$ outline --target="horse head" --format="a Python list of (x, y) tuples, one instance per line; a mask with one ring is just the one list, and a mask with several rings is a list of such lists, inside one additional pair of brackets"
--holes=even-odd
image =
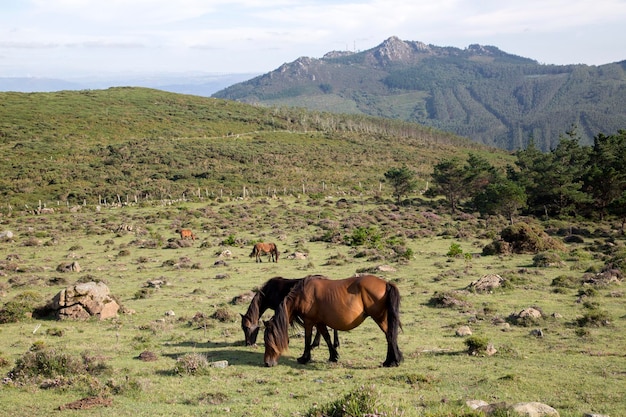
[(273, 317), (267, 321), (263, 320), (263, 324), (265, 325), (265, 332), (263, 336), (265, 343), (265, 353), (263, 356), (263, 361), (267, 367), (278, 365), (278, 359), (283, 351), (282, 347), (281, 337)]
[(246, 315), (241, 314), (241, 326), (244, 333), (246, 346), (256, 346), (256, 342), (258, 334), (260, 328), (258, 324), (252, 320)]

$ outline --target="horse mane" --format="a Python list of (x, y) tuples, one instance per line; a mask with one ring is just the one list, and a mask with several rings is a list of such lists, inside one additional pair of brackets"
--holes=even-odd
[(253, 320), (258, 321), (260, 317), (261, 313), (259, 305), (261, 304), (261, 298), (264, 294), (259, 289), (256, 293), (252, 299), (250, 304), (245, 314), (245, 316)]
[(302, 294), (306, 285), (310, 280), (317, 279), (329, 279), (322, 275), (315, 275), (309, 275), (301, 279), (292, 287), (290, 291), (285, 297), (281, 304), (281, 308), (285, 307), (289, 304), (289, 323), (292, 327), (303, 326), (304, 324), (302, 319), (299, 315), (297, 311), (294, 311), (294, 305), (297, 298), (300, 294)]

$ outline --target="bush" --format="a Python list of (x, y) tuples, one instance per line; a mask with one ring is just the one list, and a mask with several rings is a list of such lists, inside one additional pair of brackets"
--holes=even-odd
[(371, 227), (366, 228), (364, 227), (359, 227), (352, 231), (351, 235), (345, 237), (345, 243), (349, 246), (357, 246), (366, 245), (370, 247), (375, 247), (379, 245), (381, 239), (381, 235), (375, 228)]
[(537, 226), (524, 223), (517, 223), (502, 230), (500, 234), (502, 239), (509, 244), (513, 253), (536, 253), (549, 250), (565, 250), (565, 245), (560, 241), (549, 236)]
[(17, 359), (15, 367), (9, 372), (9, 376), (12, 380), (20, 382), (26, 382), (39, 381), (46, 378), (73, 377), (84, 375), (98, 375), (109, 369), (103, 362), (99, 362), (97, 358), (91, 357), (84, 354), (79, 357), (64, 353), (60, 353), (53, 349), (47, 348), (44, 346), (36, 346), (36, 348), (25, 353), (21, 358)]
[(203, 355), (195, 353), (191, 353), (182, 356), (177, 359), (175, 367), (174, 372), (179, 375), (204, 375), (208, 374), (210, 367), (207, 358)]
[(577, 325), (580, 327), (598, 327), (607, 326), (610, 324), (611, 320), (609, 313), (607, 311), (595, 308), (587, 312), (581, 317), (576, 320)]
[(474, 335), (467, 338), (464, 342), (467, 347), (467, 353), (474, 356), (484, 354), (486, 351), (489, 343), (487, 338)]
[(363, 386), (346, 394), (343, 398), (322, 406), (309, 409), (304, 415), (307, 417), (350, 417), (373, 416), (389, 416), (399, 414), (396, 412), (392, 413), (380, 404), (380, 394), (372, 387), (363, 387)]
[(0, 311), (0, 324), (9, 323), (15, 323), (30, 317), (31, 314), (39, 303), (44, 299), (39, 293), (31, 291), (27, 291), (18, 295), (4, 305)]
[(559, 254), (554, 252), (544, 252), (538, 254), (533, 257), (533, 266), (538, 267), (555, 267), (562, 266), (563, 262)]
[(576, 288), (581, 285), (581, 280), (573, 276), (565, 275), (561, 275), (554, 278), (551, 283), (552, 286), (562, 288)]
[(447, 257), (452, 258), (461, 257), (459, 256), (463, 254), (462, 248), (461, 250), (460, 244), (456, 243), (452, 243), (450, 246), (449, 250), (446, 255)]

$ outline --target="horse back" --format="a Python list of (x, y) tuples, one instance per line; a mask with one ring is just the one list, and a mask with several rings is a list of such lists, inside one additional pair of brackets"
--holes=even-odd
[(319, 321), (339, 330), (350, 330), (358, 326), (369, 316), (379, 316), (381, 311), (385, 310), (386, 281), (372, 275), (352, 277), (340, 280), (332, 280), (319, 277), (309, 277), (303, 284), (302, 290), (298, 292), (294, 302), (295, 309), (306, 319), (315, 322)]

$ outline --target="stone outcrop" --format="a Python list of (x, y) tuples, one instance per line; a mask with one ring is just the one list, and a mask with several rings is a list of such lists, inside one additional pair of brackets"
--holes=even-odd
[(116, 317), (120, 307), (116, 301), (111, 297), (109, 289), (103, 282), (88, 282), (73, 285), (61, 290), (51, 301), (46, 307), (49, 312), (53, 313), (56, 318), (61, 320), (66, 319), (76, 319), (74, 320), (86, 319), (95, 316), (102, 320)]

